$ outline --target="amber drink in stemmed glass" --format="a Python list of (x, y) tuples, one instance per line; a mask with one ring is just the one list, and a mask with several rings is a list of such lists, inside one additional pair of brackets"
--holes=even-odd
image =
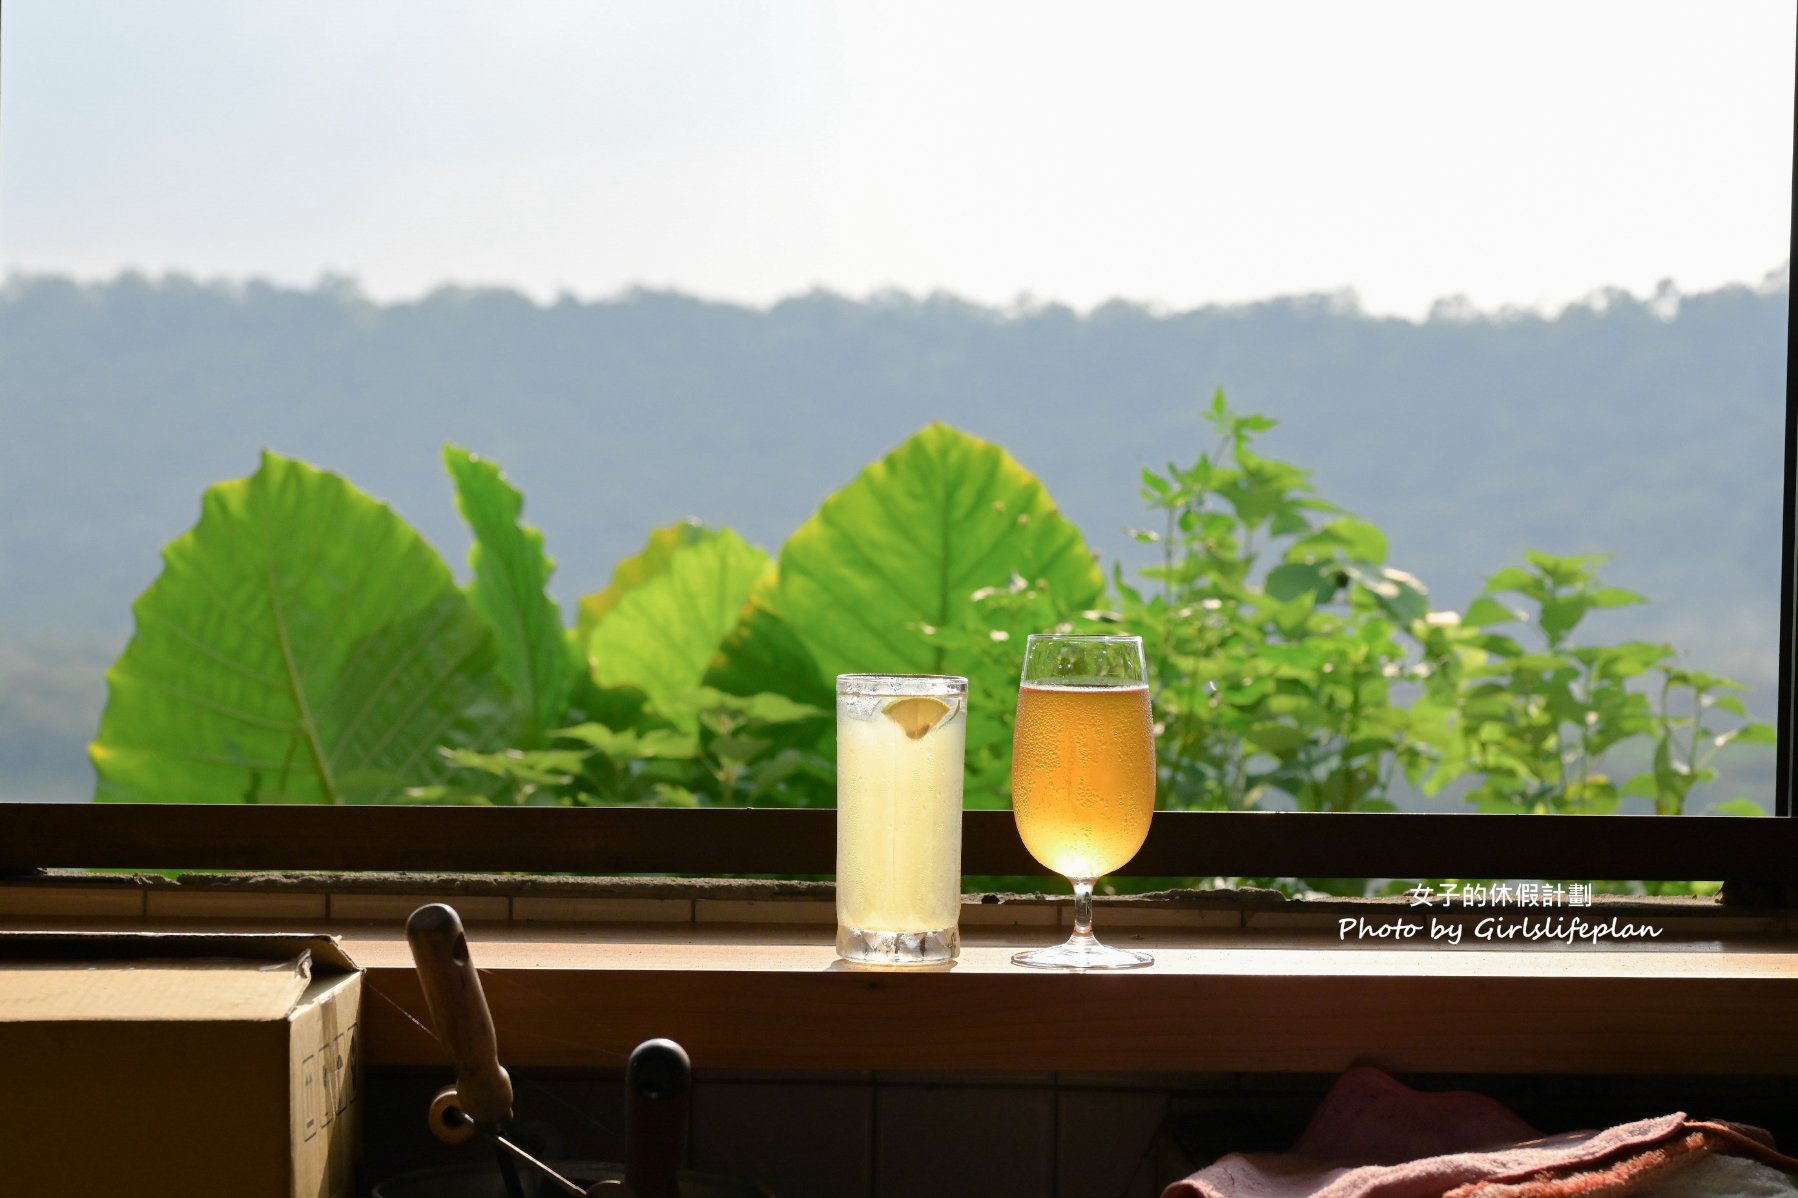
[(1028, 637), (1017, 710), (1012, 771), (1014, 817), (1024, 844), (1038, 862), (1070, 880), (1076, 893), (1075, 928), (1066, 944), (1015, 954), (1012, 961), (1023, 966), (1084, 970), (1135, 968), (1153, 963), (1149, 953), (1103, 946), (1092, 933), (1092, 890), (1096, 879), (1125, 865), (1145, 840), (1155, 803), (1155, 759), (1146, 665), (1140, 637), (1115, 635), (1037, 634)]

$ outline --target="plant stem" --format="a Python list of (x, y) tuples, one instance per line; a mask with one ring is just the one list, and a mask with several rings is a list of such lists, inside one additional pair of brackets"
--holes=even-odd
[(1704, 688), (1694, 686), (1692, 700), (1693, 707), (1692, 726), (1688, 759), (1689, 777), (1695, 776), (1698, 766), (1702, 711), (1704, 706), (1702, 701), (1706, 692)]
[(1590, 739), (1591, 720), (1585, 717), (1590, 713), (1590, 707), (1594, 690), (1593, 665), (1588, 663), (1585, 670), (1584, 687), (1584, 695), (1588, 711), (1582, 715), (1580, 726), (1580, 764), (1579, 768), (1580, 806), (1584, 810), (1587, 800), (1591, 759)]
[(1163, 559), (1164, 639), (1166, 633), (1167, 623), (1173, 604), (1172, 592), (1173, 588), (1173, 540), (1177, 525), (1177, 505), (1170, 504), (1166, 509), (1167, 513), (1163, 544)]
[(1355, 792), (1349, 751), (1352, 745), (1359, 723), (1361, 704), (1361, 689), (1360, 670), (1350, 674), (1350, 698), (1347, 722), (1339, 755), (1339, 767), (1342, 773), (1343, 783), (1341, 810), (1353, 810), (1359, 797)]

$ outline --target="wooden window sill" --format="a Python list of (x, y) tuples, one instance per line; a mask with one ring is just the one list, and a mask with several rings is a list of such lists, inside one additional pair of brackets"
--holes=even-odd
[(364, 1011), (366, 1056), (371, 1065), (440, 1066), (445, 1057), (422, 1026), (424, 1007), (402, 934), (404, 916), (416, 903), (444, 897), (464, 908), (508, 1065), (617, 1069), (632, 1046), (654, 1035), (674, 1036), (708, 1069), (771, 1071), (1080, 1072), (1333, 1072), (1364, 1061), (1398, 1072), (1590, 1074), (1798, 1075), (1798, 949), (1784, 912), (1727, 913), (1688, 901), (1546, 911), (1539, 914), (1659, 925), (1661, 938), (1595, 946), (1474, 944), (1471, 926), (1460, 947), (1343, 936), (1344, 911), (1380, 924), (1425, 915), (1403, 904), (1259, 904), (1209, 896), (1196, 903), (1103, 905), (1097, 925), (1103, 938), (1154, 952), (1153, 968), (1108, 976), (1041, 973), (1011, 966), (1011, 952), (1062, 938), (1067, 903), (1024, 900), (964, 907), (962, 958), (949, 969), (856, 970), (834, 961), (828, 888), (736, 886), (696, 898), (678, 882), (512, 893), (459, 880), (451, 893), (432, 893), (427, 881), (169, 888), (154, 881), (56, 879), (0, 884), (0, 928), (330, 930), (369, 974)]
[[(1009, 933), (970, 936), (954, 968), (937, 972), (851, 970), (831, 962), (831, 930), (748, 925), (671, 936), (668, 929), (528, 929), (486, 934), (476, 949), (508, 1057), (526, 1065), (615, 1065), (633, 1044), (652, 1035), (672, 1035), (712, 1067), (765, 1070), (1096, 1071), (1336, 1071), (1365, 1060), (1395, 1071), (1575, 1073), (1798, 1073), (1798, 1033), (1789, 1016), (1798, 1000), (1798, 956), (1788, 943), (1697, 942), (1652, 951), (1393, 949), (1322, 946), (1297, 931), (1259, 936), (1113, 927), (1110, 939), (1156, 953), (1154, 968), (1114, 976), (1043, 974), (1011, 966), (1010, 953), (1050, 938)], [(371, 1054), (399, 1064), (435, 1063), (441, 1051), (399, 1013), (422, 1009), (403, 943), (384, 931), (345, 938), (379, 994), (368, 1013)]]

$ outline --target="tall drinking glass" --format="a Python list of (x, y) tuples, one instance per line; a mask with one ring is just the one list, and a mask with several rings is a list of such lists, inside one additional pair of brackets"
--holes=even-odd
[(946, 962), (957, 957), (961, 883), (960, 859), (967, 679), (953, 676), (860, 674), (838, 677), (837, 952), (845, 960), (867, 964), (922, 965)]
[(1039, 863), (1072, 881), (1076, 902), (1073, 934), (1063, 945), (1017, 953), (1011, 960), (1022, 966), (1084, 970), (1136, 968), (1153, 963), (1148, 953), (1105, 946), (1092, 933), (1092, 891), (1096, 879), (1125, 865), (1145, 840), (1155, 804), (1156, 772), (1146, 664), (1139, 636), (1034, 634), (1027, 641), (1016, 719), (1012, 775), (1014, 815), (1023, 842)]

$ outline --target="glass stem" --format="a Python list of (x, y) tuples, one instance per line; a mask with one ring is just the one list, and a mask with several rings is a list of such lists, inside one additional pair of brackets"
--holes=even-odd
[(1097, 943), (1092, 931), (1092, 907), (1094, 878), (1071, 879), (1075, 895), (1074, 924), (1069, 943), (1087, 946)]

